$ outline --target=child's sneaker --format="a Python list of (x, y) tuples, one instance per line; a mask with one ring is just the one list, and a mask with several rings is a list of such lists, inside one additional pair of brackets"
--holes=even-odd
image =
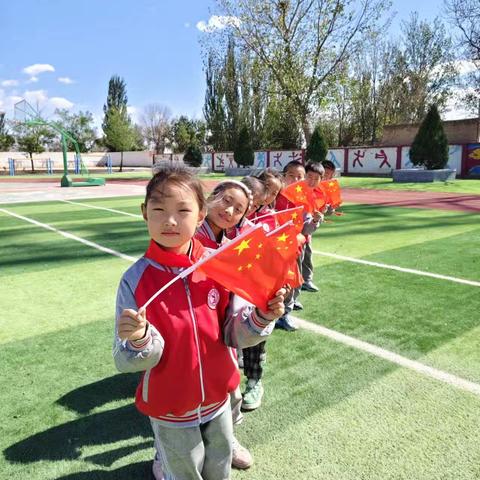
[(156, 456), (153, 462), (152, 469), (153, 477), (157, 480), (164, 480), (164, 478), (161, 461), (160, 463)]
[(232, 467), (239, 469), (248, 469), (253, 463), (253, 459), (251, 454), (248, 449), (242, 446), (234, 436), (233, 439), (233, 446)]
[(311, 281), (307, 281), (301, 286), (301, 290), (307, 291), (310, 292), (318, 292), (319, 290), (319, 288)]
[(264, 392), (263, 386), (260, 380), (255, 380), (249, 379), (247, 383), (246, 389), (243, 396), (242, 407), (243, 410), (247, 410), (249, 411), (257, 409), (261, 404), (262, 399)]
[(293, 310), (303, 310), (303, 308), (304, 308), (302, 303), (298, 301), (297, 301), (294, 303)]
[(286, 314), (281, 317), (277, 319), (274, 328), (286, 330), (286, 331), (290, 332), (298, 330), (298, 327), (292, 318), (287, 314)]

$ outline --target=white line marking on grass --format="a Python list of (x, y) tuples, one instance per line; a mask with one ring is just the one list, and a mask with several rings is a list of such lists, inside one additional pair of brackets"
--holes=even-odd
[[(313, 250), (313, 253), (319, 255), (356, 263), (407, 273), (439, 279), (472, 286), (480, 287), (480, 282), (449, 276), (442, 275), (419, 270), (400, 267), (398, 266), (369, 261), (355, 258), (341, 255)], [(138, 214), (133, 214), (119, 210), (111, 209), (104, 207), (90, 205), (78, 202), (75, 202), (67, 200), (59, 200), (63, 202), (83, 206), (90, 208), (103, 210), (121, 214), (137, 218), (144, 218)]]
[(142, 215), (138, 214), (134, 214), (127, 212), (119, 210), (98, 206), (91, 205), (79, 202), (76, 202), (68, 200), (59, 200), (62, 202), (85, 207), (96, 209), (103, 210), (115, 213), (117, 213), (137, 218), (143, 219)]
[(462, 378), (434, 368), (421, 363), (417, 361), (411, 360), (395, 353), (374, 345), (343, 334), (334, 330), (312, 323), (296, 317), (293, 317), (300, 327), (346, 345), (366, 352), (403, 367), (417, 372), (424, 375), (451, 385), (458, 388), (475, 394), (480, 395), (480, 384), (469, 381)]
[[(469, 392), (480, 395), (480, 385), (448, 373), (406, 358), (395, 353), (335, 331), (299, 318), (294, 317), (300, 326), (304, 329), (321, 335), (354, 348), (361, 350), (411, 370)], [(67, 232), (62, 231), (51, 226), (0, 208), (0, 212), (7, 214), (38, 226), (59, 234), (69, 239), (74, 240), (91, 247), (123, 259), (133, 263), (138, 259), (81, 238)]]
[(126, 260), (132, 262), (136, 262), (137, 258), (129, 256), (87, 240), (72, 234), (55, 228), (47, 224), (42, 223), (24, 216), (16, 214), (7, 210), (0, 208), (0, 212), (7, 214), (30, 223), (59, 234), (66, 238), (74, 240), (101, 251), (115, 256)]
[(313, 253), (319, 255), (356, 263), (387, 269), (394, 270), (396, 271), (434, 278), (472, 286), (480, 287), (480, 282), (438, 274), (407, 268), (392, 265), (369, 261), (351, 257), (330, 253), (313, 250)]

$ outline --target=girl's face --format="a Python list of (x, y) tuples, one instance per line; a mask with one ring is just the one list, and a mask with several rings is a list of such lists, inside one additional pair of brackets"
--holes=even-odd
[(230, 187), (221, 192), (209, 202), (208, 211), (208, 220), (221, 230), (232, 228), (239, 222), (246, 212), (249, 205), (249, 200), (244, 192), (240, 188)]
[(299, 166), (293, 166), (289, 168), (285, 174), (285, 181), (286, 185), (289, 185), (298, 181), (303, 180), (304, 180), (305, 176), (305, 170), (303, 166), (297, 165)]
[(147, 223), (148, 230), (151, 238), (166, 250), (181, 254), (187, 253), (191, 238), (194, 236), (196, 228), (201, 224), (205, 216), (205, 212), (199, 210), (199, 206), (194, 192), (187, 186), (172, 185), (164, 184), (157, 190), (153, 192), (146, 205), (142, 203), (142, 214)]
[(261, 194), (257, 194), (253, 196), (253, 198), (251, 206), (246, 215), (247, 217), (258, 210), (259, 208), (265, 204), (265, 194), (263, 191)]
[(276, 178), (269, 178), (266, 183), (266, 188), (265, 205), (269, 205), (274, 202), (276, 198), (280, 192), (282, 187), (282, 184), (280, 180)]

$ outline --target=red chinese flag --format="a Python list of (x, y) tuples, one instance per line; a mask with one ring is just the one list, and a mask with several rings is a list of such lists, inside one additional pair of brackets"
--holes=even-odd
[[(277, 243), (289, 240), (284, 237), (280, 240), (276, 237), (281, 237), (282, 233), (278, 233), (278, 229), (272, 232), (271, 236), (267, 237), (264, 228), (260, 225), (253, 228), (247, 233), (230, 242), (216, 252), (197, 268), (223, 286), (266, 312), (268, 308), (267, 303), (281, 286), (287, 283), (291, 263), (286, 251), (281, 253), (275, 249)], [(296, 257), (296, 250), (293, 255)]]
[(321, 182), (321, 187), (325, 194), (327, 198), (326, 203), (330, 204), (334, 208), (338, 208), (342, 203), (341, 192), (339, 184), (337, 180), (326, 180)]
[(313, 190), (314, 206), (314, 210), (318, 211), (322, 211), (327, 203), (327, 195), (324, 191), (323, 188), (319, 187), (320, 188), (314, 188)]
[(291, 202), (296, 206), (303, 206), (306, 212), (311, 213), (316, 210), (315, 205), (315, 199), (313, 193), (313, 189), (309, 187), (305, 180), (302, 180), (289, 185), (281, 191), (281, 195)]
[(254, 220), (255, 222), (260, 224), (267, 225), (266, 231), (271, 231), (275, 228), (280, 226), (290, 221), (292, 221), (295, 228), (299, 233), (302, 231), (304, 222), (303, 219), (303, 206), (292, 208), (289, 209), (275, 212), (262, 216), (261, 216)]
[(284, 279), (279, 285), (278, 289), (285, 284), (289, 285), (293, 288), (300, 287), (303, 283), (303, 279), (297, 263), (297, 259), (299, 247), (298, 238), (298, 233), (295, 224), (290, 221), (289, 223), (283, 225), (273, 232), (267, 234), (272, 251), (276, 253), (281, 259), (279, 262), (283, 264), (284, 272), (282, 276)]

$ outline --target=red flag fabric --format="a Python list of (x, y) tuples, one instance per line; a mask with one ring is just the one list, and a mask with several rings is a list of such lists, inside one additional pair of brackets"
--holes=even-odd
[(341, 191), (340, 186), (337, 180), (325, 180), (320, 183), (321, 188), (324, 192), (326, 196), (326, 203), (330, 204), (333, 208), (337, 208), (342, 204)]
[(273, 230), (272, 223), (275, 228), (277, 227), (287, 223), (287, 222), (292, 221), (293, 225), (299, 234), (303, 228), (303, 206), (299, 207), (291, 208), (286, 210), (278, 211), (274, 211), (268, 214), (259, 217), (254, 219), (255, 223), (267, 224), (269, 228), (265, 230), (269, 231)]
[(303, 206), (306, 212), (311, 213), (315, 210), (315, 198), (313, 194), (313, 189), (309, 186), (305, 180), (302, 180), (291, 184), (286, 187), (281, 191), (281, 195), (291, 202), (297, 206)]
[(324, 208), (328, 202), (327, 201), (327, 195), (321, 186), (313, 189), (314, 206), (314, 210), (319, 212), (323, 211)]
[(293, 283), (298, 280), (293, 266), (296, 262), (297, 252), (296, 234), (294, 226), (290, 223), (276, 229), (267, 235), (262, 226), (260, 225), (254, 227), (244, 235), (232, 241), (198, 267), (204, 273), (231, 291), (265, 311), (268, 309), (267, 303), (285, 283)]

